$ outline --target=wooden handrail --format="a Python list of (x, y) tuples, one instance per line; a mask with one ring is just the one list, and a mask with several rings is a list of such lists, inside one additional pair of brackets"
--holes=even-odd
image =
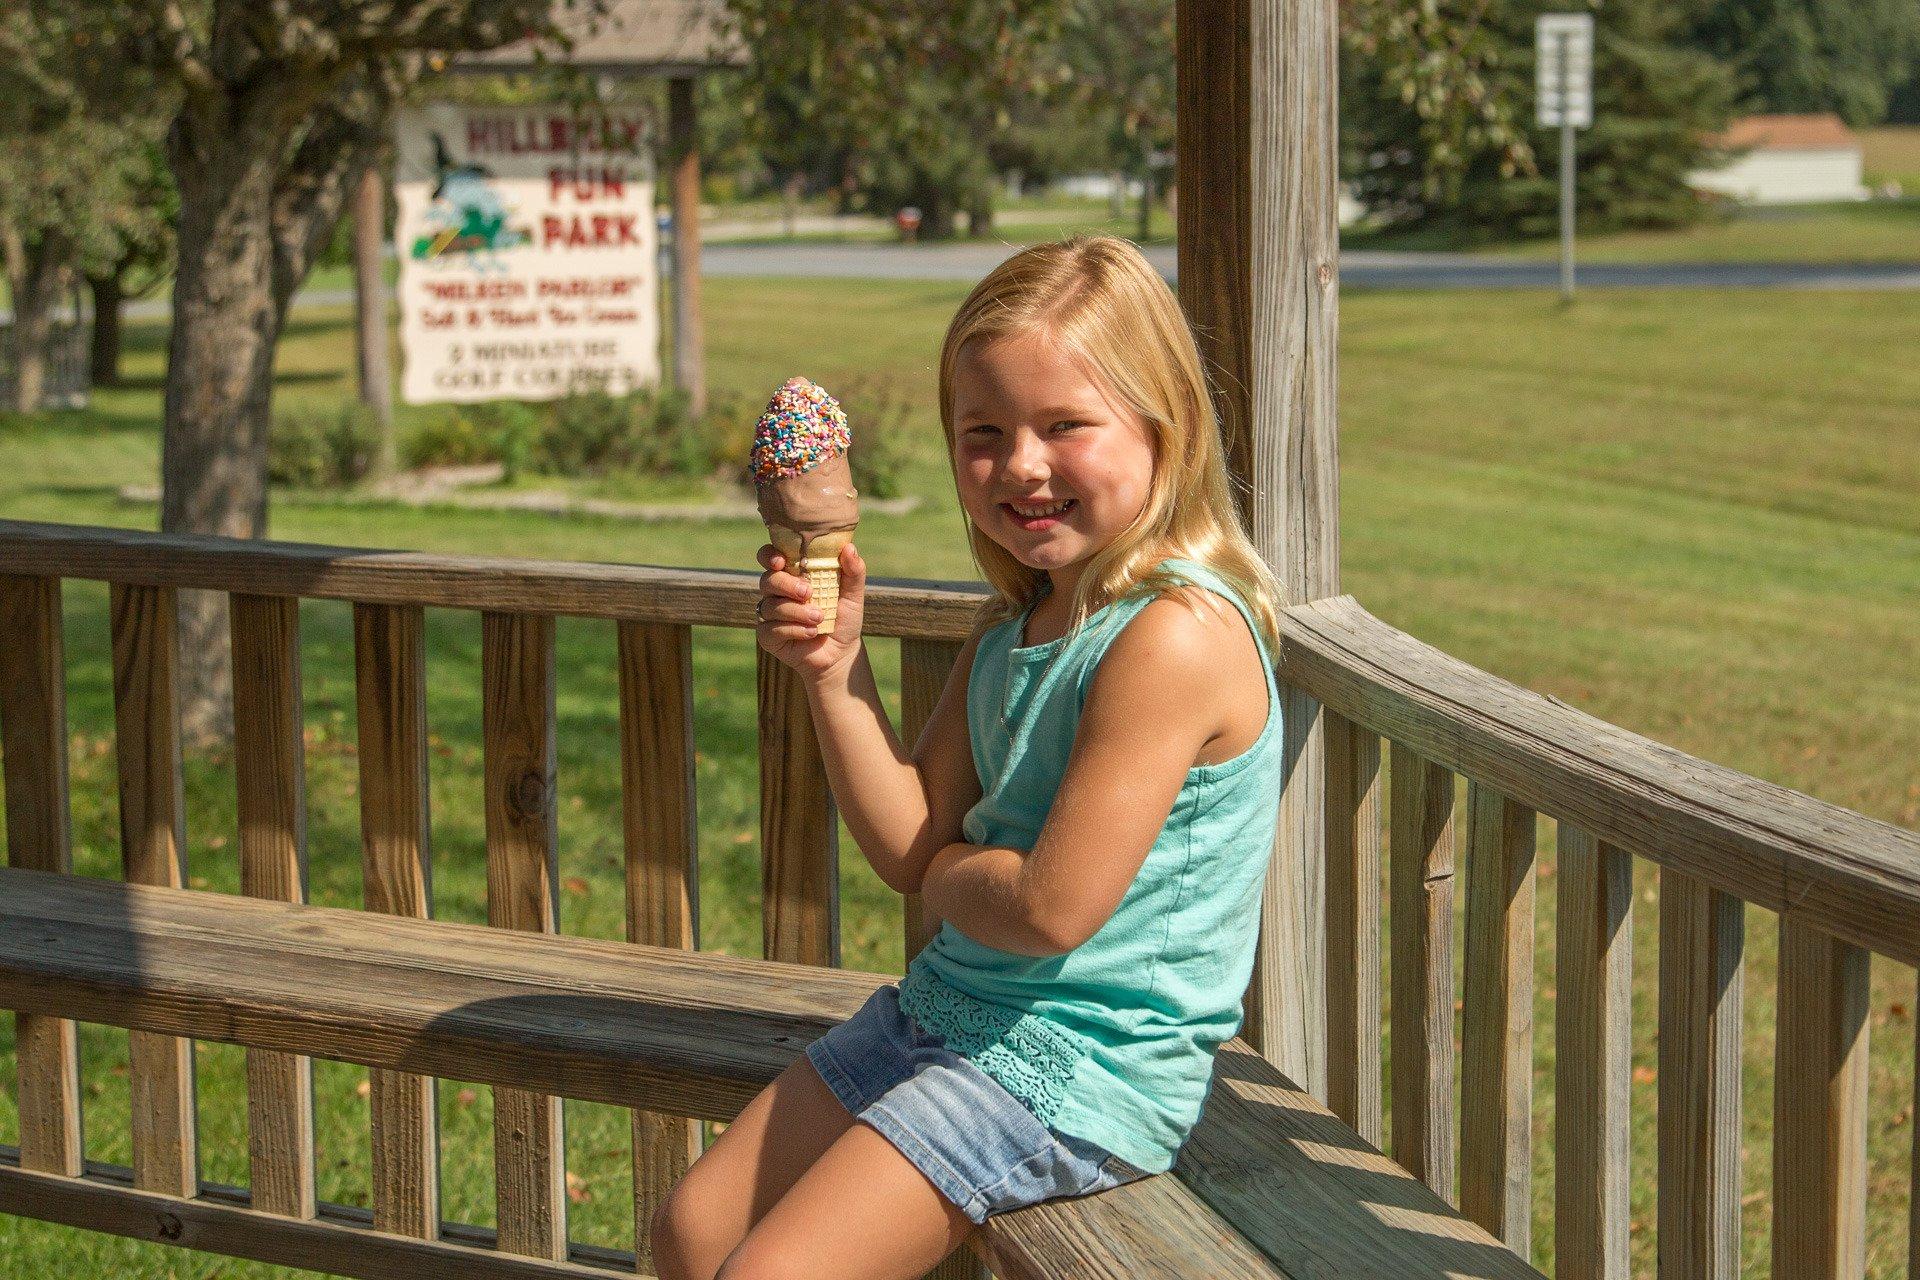
[[(0, 563), (6, 573), (386, 604), (609, 618), (626, 621), (753, 627), (758, 572), (463, 556), (0, 520)], [(964, 642), (986, 593), (975, 583), (873, 578), (866, 592), (865, 629), (871, 635)]]
[(1680, 752), (1473, 668), (1378, 620), (1348, 596), (1285, 610), (1280, 675), (1339, 713), (1413, 751), (1434, 764), (1489, 785), (1514, 801), (1591, 833), (1606, 844), (1680, 872), (1793, 921), (1907, 964), (1920, 963), (1920, 835)]

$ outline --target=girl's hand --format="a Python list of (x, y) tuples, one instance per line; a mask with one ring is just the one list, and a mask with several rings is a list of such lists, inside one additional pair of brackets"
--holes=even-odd
[(865, 563), (851, 542), (840, 551), (840, 591), (835, 628), (831, 634), (815, 634), (822, 612), (809, 601), (810, 587), (804, 575), (791, 571), (784, 556), (771, 544), (763, 544), (756, 559), (766, 571), (760, 579), (761, 596), (757, 636), (760, 647), (811, 682), (844, 676), (860, 651), (866, 574)]

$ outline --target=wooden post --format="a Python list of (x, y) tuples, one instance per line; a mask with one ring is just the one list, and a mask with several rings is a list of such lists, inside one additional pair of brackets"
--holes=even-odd
[(356, 344), (359, 399), (371, 412), (377, 434), (372, 469), (376, 475), (389, 474), (397, 468), (387, 325), (387, 297), (382, 267), (385, 185), (381, 164), (375, 159), (359, 176), (353, 198), (353, 256), (356, 311)]
[[(1338, 593), (1338, 503), (1335, 344), (1337, 333), (1336, 123), (1336, 7), (1328, 0), (1177, 0), (1177, 147), (1179, 293), (1216, 388), (1228, 463), (1245, 497), (1250, 532), (1294, 603)], [(1265, 895), (1259, 953), (1248, 997), (1245, 1036), (1316, 1098), (1327, 1095), (1324, 947), (1325, 743), (1319, 703), (1282, 686), (1285, 744), (1280, 826)]]
[(669, 80), (669, 146), (673, 239), (673, 376), (675, 385), (688, 394), (690, 411), (696, 415), (704, 413), (707, 401), (705, 380), (703, 324), (701, 298), (699, 185), (700, 173), (694, 77), (682, 76)]

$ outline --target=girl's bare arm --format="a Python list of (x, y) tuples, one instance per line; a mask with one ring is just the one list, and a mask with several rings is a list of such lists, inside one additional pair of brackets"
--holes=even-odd
[(784, 560), (770, 547), (762, 547), (764, 612), (762, 644), (801, 675), (830, 784), (848, 829), (882, 881), (903, 895), (918, 892), (927, 865), (939, 850), (960, 837), (963, 816), (980, 797), (980, 785), (973, 766), (965, 718), (967, 676), (978, 640), (977, 633), (963, 647), (921, 738), (911, 749), (900, 741), (882, 704), (859, 627), (864, 610), (865, 565), (852, 546), (843, 550), (840, 614), (834, 635), (813, 637), (805, 580), (785, 570)]

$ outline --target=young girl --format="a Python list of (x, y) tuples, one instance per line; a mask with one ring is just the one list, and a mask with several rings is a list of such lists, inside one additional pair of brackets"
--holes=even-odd
[(1054, 1197), (1086, 1195), (1167, 1169), (1203, 1109), (1216, 1048), (1239, 1028), (1278, 805), (1281, 732), (1273, 675), (1278, 589), (1236, 516), (1197, 349), (1172, 292), (1133, 245), (1111, 237), (1083, 237), (1022, 251), (976, 287), (951, 323), (940, 358), (940, 409), (973, 554), (996, 595), (964, 647), (920, 741), (910, 752), (889, 725), (860, 636), (866, 566), (852, 545), (841, 552), (842, 594), (834, 633), (819, 636), (805, 581), (764, 545), (760, 645), (802, 675), (839, 812), (882, 879), (944, 922), (899, 983), (884, 986), (753, 1100), (689, 1171), (653, 1219), (654, 1262), (663, 1280), (824, 1277), (904, 1280), (925, 1274), (988, 1216)]

